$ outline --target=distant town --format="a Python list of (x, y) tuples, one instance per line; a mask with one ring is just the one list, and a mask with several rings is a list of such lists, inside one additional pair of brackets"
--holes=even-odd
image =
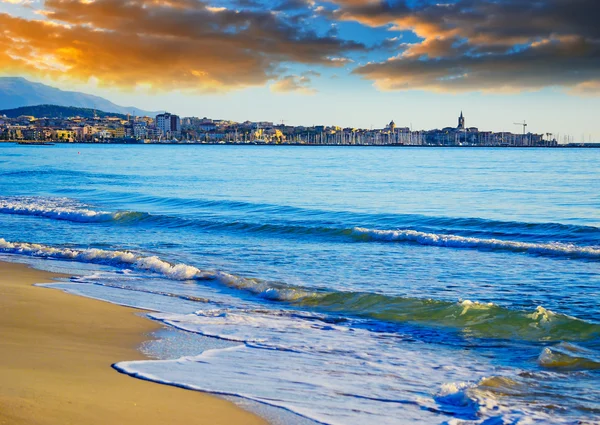
[(52, 105), (41, 105), (36, 107), (26, 107), (0, 112), (0, 141), (27, 143), (128, 143), (227, 144), (278, 145), (338, 145), (361, 146), (454, 146), (477, 147), (600, 147), (592, 143), (575, 143), (571, 137), (565, 135), (559, 144), (559, 136), (550, 133), (534, 134), (527, 131), (527, 123), (514, 123), (523, 129), (521, 133), (484, 131), (467, 125), (466, 117), (461, 112), (455, 125), (439, 129), (415, 131), (408, 127), (398, 125), (393, 121), (376, 129), (344, 128), (333, 126), (290, 126), (283, 123), (245, 121), (241, 123), (226, 120), (194, 117), (180, 117), (174, 114), (162, 113), (152, 117), (114, 114), (88, 109), (64, 107)]

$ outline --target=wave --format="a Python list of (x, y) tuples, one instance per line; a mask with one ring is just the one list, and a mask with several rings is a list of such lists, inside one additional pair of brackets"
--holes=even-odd
[[(111, 174), (96, 172), (91, 172), (55, 169), (51, 168), (46, 168), (42, 169), (24, 169), (0, 172), (1, 176), (23, 178), (30, 182), (32, 178), (40, 177), (43, 178), (50, 177), (55, 179), (58, 178), (74, 178), (80, 181), (87, 178), (92, 179), (105, 179), (105, 184), (110, 183), (111, 180), (131, 180), (130, 176), (119, 174)], [(7, 156), (7, 154), (3, 154), (3, 156)]]
[[(439, 392), (433, 396), (439, 410), (460, 419), (457, 423), (463, 422), (496, 425), (508, 423), (555, 424), (572, 424), (577, 422), (571, 418), (556, 414), (556, 412), (544, 407), (538, 400), (547, 398), (548, 405), (556, 403), (554, 391), (542, 391), (538, 382), (527, 382), (516, 377), (512, 378), (507, 376), (492, 376), (482, 378), (475, 382), (451, 382), (443, 384)], [(580, 406), (575, 406), (575, 410)]]
[(352, 233), (356, 238), (369, 241), (392, 242), (409, 242), (427, 246), (497, 250), (528, 253), (541, 255), (562, 256), (577, 258), (583, 258), (600, 259), (600, 247), (590, 246), (580, 246), (558, 242), (550, 243), (538, 243), (493, 239), (485, 239), (453, 235), (428, 233), (412, 230), (383, 230), (360, 228), (355, 228)]
[(0, 213), (34, 216), (84, 223), (100, 223), (113, 222), (121, 224), (146, 224), (169, 228), (193, 227), (204, 230), (229, 230), (267, 235), (285, 235), (325, 237), (363, 242), (382, 242), (409, 243), (427, 246), (498, 251), (504, 251), (537, 255), (586, 259), (600, 259), (600, 246), (584, 246), (560, 242), (531, 242), (490, 238), (483, 238), (442, 233), (432, 233), (409, 229), (399, 230), (385, 230), (360, 227), (352, 227), (321, 225), (319, 221), (301, 220), (266, 223), (238, 220), (201, 219), (195, 218), (190, 219), (166, 215), (152, 215), (144, 212), (126, 211), (111, 212), (92, 209), (89, 205), (79, 203), (68, 198), (14, 197), (0, 197)]
[(415, 214), (367, 213), (369, 212), (315, 209), (286, 205), (219, 199), (207, 199), (172, 197), (152, 195), (143, 195), (119, 192), (108, 192), (104, 190), (95, 194), (86, 192), (87, 196), (95, 197), (100, 201), (110, 200), (115, 203), (126, 201), (140, 204), (159, 205), (166, 208), (170, 207), (179, 210), (183, 207), (192, 211), (200, 211), (239, 212), (245, 215), (264, 214), (271, 214), (286, 218), (309, 217), (315, 221), (334, 221), (339, 223), (360, 222), (373, 224), (379, 226), (406, 227), (423, 227), (442, 228), (471, 231), (485, 228), (485, 232), (503, 235), (525, 234), (532, 235), (563, 234), (576, 238), (582, 234), (593, 233), (600, 236), (600, 227), (586, 225), (570, 224), (551, 222), (530, 222), (504, 221), (472, 217), (444, 217)]
[(479, 337), (499, 339), (514, 339), (530, 341), (580, 341), (600, 339), (600, 325), (584, 321), (564, 314), (556, 313), (539, 306), (533, 311), (512, 310), (492, 303), (481, 303), (468, 300), (456, 302), (417, 298), (397, 297), (368, 293), (335, 292), (330, 294), (304, 298), (299, 302), (303, 306), (309, 306), (323, 312), (338, 312), (388, 322), (401, 322), (422, 324), (460, 330), (466, 337)]
[[(429, 233), (455, 234), (470, 237), (480, 237), (534, 241), (552, 241), (552, 237), (558, 240), (591, 245), (600, 239), (600, 227), (584, 225), (544, 222), (513, 222), (471, 217), (441, 217), (416, 214), (403, 214), (373, 213), (312, 209), (283, 205), (226, 200), (194, 199), (125, 193), (117, 192), (74, 189), (63, 190), (64, 193), (85, 193), (86, 199), (92, 199), (101, 204), (108, 202), (119, 204), (125, 202), (158, 207), (165, 214), (149, 215), (152, 219), (164, 224), (174, 221), (176, 225), (225, 226), (238, 224), (252, 228), (272, 225), (275, 233), (281, 228), (292, 227), (312, 229), (323, 230), (327, 233), (369, 226), (374, 228), (418, 230)], [(183, 209), (195, 218), (185, 219), (177, 216)], [(198, 217), (210, 217), (211, 220), (197, 220)], [(214, 220), (217, 216), (221, 220)]]
[(114, 251), (92, 248), (85, 249), (59, 248), (40, 244), (16, 242), (9, 242), (0, 237), (0, 252), (36, 257), (78, 261), (80, 262), (131, 268), (137, 270), (154, 272), (175, 280), (207, 279), (213, 276), (195, 267), (183, 264), (172, 264), (155, 256), (143, 256), (130, 251)]
[(600, 369), (600, 355), (592, 350), (577, 346), (578, 345), (562, 342), (556, 346), (544, 348), (538, 359), (538, 363), (542, 366), (549, 369), (564, 370), (570, 371), (573, 370), (595, 370)]
[(0, 213), (8, 214), (34, 216), (83, 223), (91, 223), (110, 222), (115, 221), (119, 222), (134, 221), (142, 219), (148, 215), (144, 213), (127, 211), (111, 212), (95, 210), (84, 204), (80, 204), (68, 198), (15, 197), (0, 197)]
[(249, 292), (262, 298), (277, 301), (294, 301), (310, 296), (314, 296), (315, 292), (277, 282), (270, 282), (258, 279), (240, 277), (226, 272), (202, 270), (194, 266), (181, 263), (175, 264), (155, 256), (146, 256), (130, 251), (115, 251), (93, 248), (84, 249), (55, 247), (40, 244), (19, 242), (10, 242), (0, 237), (0, 252), (35, 257), (77, 261), (87, 263), (106, 265), (121, 268), (130, 268), (134, 270), (152, 272), (173, 280), (183, 281), (190, 280), (214, 280), (228, 287)]
[(209, 280), (236, 290), (244, 291), (264, 299), (287, 303), (304, 308), (309, 307), (320, 312), (335, 313), (393, 323), (412, 323), (459, 330), (464, 336), (551, 342), (556, 341), (586, 341), (600, 338), (600, 325), (548, 310), (540, 306), (533, 311), (512, 310), (498, 305), (467, 301), (455, 302), (417, 298), (395, 297), (370, 293), (336, 292), (309, 289), (283, 283), (243, 277), (220, 271), (202, 270), (192, 265), (171, 263), (156, 256), (145, 256), (129, 251), (114, 251), (91, 248), (83, 249), (53, 247), (39, 244), (12, 242), (0, 239), (0, 252), (46, 258), (52, 258), (113, 266), (156, 273), (173, 280), (190, 280), (205, 281)]

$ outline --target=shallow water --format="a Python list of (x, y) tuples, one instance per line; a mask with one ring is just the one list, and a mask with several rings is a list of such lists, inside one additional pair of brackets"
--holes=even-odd
[(75, 272), (84, 267), (86, 276), (58, 287), (89, 296), (152, 309), (151, 317), (179, 330), (229, 344), (178, 346), (178, 338), (165, 338), (154, 361), (119, 363), (117, 369), (143, 378), (221, 394), (234, 395), (291, 411), (317, 422), (330, 424), (395, 423), (597, 423), (600, 419), (600, 169), (600, 150), (587, 150), (193, 146), (76, 146), (29, 147), (1, 144), (0, 155), (0, 252), (15, 258), (52, 258), (51, 266)]

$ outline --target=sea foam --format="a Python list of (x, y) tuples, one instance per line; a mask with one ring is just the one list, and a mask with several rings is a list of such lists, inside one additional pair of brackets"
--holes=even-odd
[(313, 291), (281, 283), (243, 277), (220, 271), (212, 271), (202, 270), (194, 266), (182, 263), (173, 264), (157, 256), (145, 256), (134, 252), (117, 250), (114, 251), (94, 248), (85, 249), (56, 247), (41, 244), (21, 242), (10, 242), (0, 237), (0, 252), (42, 258), (50, 258), (105, 265), (121, 268), (129, 268), (140, 271), (146, 271), (158, 274), (173, 280), (183, 281), (188, 280), (213, 280), (231, 288), (247, 291), (261, 298), (277, 301), (296, 301), (306, 297), (316, 296)]
[(87, 205), (78, 202), (68, 198), (58, 198), (36, 197), (21, 196), (17, 197), (0, 197), (0, 213), (4, 214), (23, 215), (41, 217), (53, 219), (84, 223), (105, 222), (124, 220), (130, 218), (139, 218), (145, 216), (145, 214), (127, 211), (111, 212), (94, 209)]
[(374, 332), (355, 326), (350, 322), (339, 325), (329, 323), (324, 316), (296, 311), (237, 308), (211, 308), (190, 314), (152, 313), (151, 317), (173, 327), (207, 336), (236, 342), (236, 346), (207, 350), (200, 354), (167, 360), (121, 362), (114, 365), (117, 370), (135, 377), (190, 389), (237, 396), (280, 407), (325, 424), (357, 425), (367, 423), (390, 424), (438, 424), (445, 419), (453, 424), (549, 423), (570, 423), (563, 418), (550, 416), (516, 397), (507, 399), (506, 395), (526, 395), (532, 390), (515, 375), (489, 375), (498, 372), (496, 365), (476, 353), (452, 348), (404, 341), (400, 334), (385, 332)]
[(600, 247), (590, 246), (581, 246), (556, 242), (552, 243), (533, 243), (507, 240), (479, 238), (440, 234), (428, 233), (412, 230), (382, 230), (357, 227), (353, 229), (353, 235), (358, 239), (387, 242), (410, 242), (428, 246), (459, 248), (469, 248), (518, 252), (543, 255), (561, 256), (600, 259)]
[(212, 278), (213, 274), (207, 273), (195, 267), (184, 264), (172, 264), (155, 256), (143, 256), (130, 251), (114, 251), (92, 248), (83, 249), (67, 248), (59, 248), (40, 244), (17, 242), (9, 242), (0, 237), (0, 252), (46, 258), (69, 260), (120, 267), (128, 267), (137, 270), (155, 272), (175, 280), (205, 279)]

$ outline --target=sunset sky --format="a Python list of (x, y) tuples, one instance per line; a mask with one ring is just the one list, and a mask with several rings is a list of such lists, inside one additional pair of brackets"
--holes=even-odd
[(65, 89), (100, 95), (122, 105), (131, 105), (150, 110), (166, 110), (186, 116), (201, 116), (237, 120), (265, 120), (296, 125), (328, 124), (378, 129), (394, 118), (398, 125), (422, 129), (456, 126), (457, 115), (464, 110), (468, 125), (496, 131), (522, 131), (515, 123), (526, 119), (532, 132), (570, 133), (577, 141), (600, 140), (600, 24), (600, 0), (427, 0), (205, 0), (0, 0), (0, 73), (5, 76), (21, 76)]

